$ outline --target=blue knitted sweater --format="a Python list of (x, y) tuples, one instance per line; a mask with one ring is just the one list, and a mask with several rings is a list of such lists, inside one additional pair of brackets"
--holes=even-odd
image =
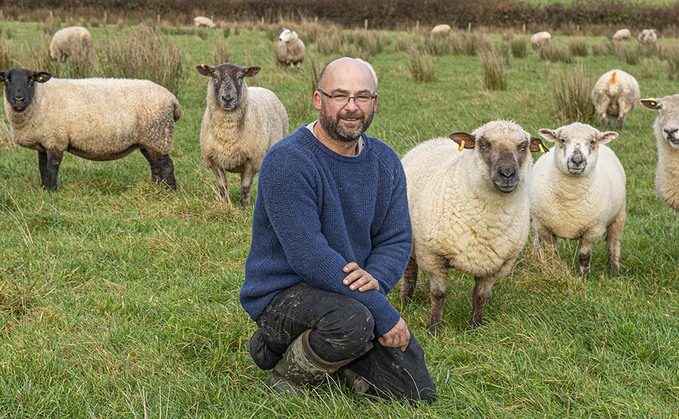
[[(412, 239), (407, 201), (405, 177), (399, 157), (390, 147), (378, 139), (363, 135), (367, 143), (357, 156), (349, 157), (337, 154), (320, 143), (306, 126), (302, 127), (277, 143), (268, 151), (261, 166), (252, 224), (252, 243), (245, 267), (245, 279), (240, 292), (241, 303), (252, 319), (256, 320), (270, 301), (281, 291), (302, 281), (322, 289), (350, 296), (365, 305), (375, 318), (375, 336), (382, 336), (394, 327), (401, 316), (385, 297), (402, 276), (411, 251)], [(352, 260), (380, 282), (380, 291), (353, 291), (341, 283), (346, 274), (341, 269)]]

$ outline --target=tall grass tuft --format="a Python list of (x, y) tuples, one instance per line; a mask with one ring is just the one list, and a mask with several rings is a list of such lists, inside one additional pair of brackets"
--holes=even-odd
[(574, 70), (570, 68), (555, 73), (553, 103), (554, 112), (557, 119), (564, 123), (569, 123), (575, 121), (586, 123), (593, 123), (594, 107), (590, 98), (590, 89), (591, 83), (585, 78), (584, 66), (582, 62), (578, 62)]
[(551, 43), (544, 46), (539, 50), (539, 54), (540, 58), (544, 61), (556, 62), (571, 63), (571, 55), (568, 49), (562, 46)]
[(605, 56), (610, 54), (611, 52), (611, 48), (610, 43), (606, 42), (600, 42), (592, 45), (592, 55), (595, 56)]
[(231, 60), (231, 56), (229, 52), (228, 43), (224, 40), (218, 40), (214, 45), (212, 51), (212, 61), (213, 65), (216, 65), (228, 62)]
[(587, 44), (584, 38), (579, 37), (569, 42), (568, 47), (571, 55), (574, 56), (586, 57), (588, 55), (588, 51)]
[(10, 45), (2, 38), (0, 38), (0, 69), (8, 69), (13, 67), (11, 57), (12, 57)]
[(495, 49), (485, 49), (480, 51), (480, 57), (483, 69), (484, 77), (484, 87), (489, 90), (506, 90), (507, 86), (506, 63), (506, 58)]
[(668, 78), (671, 80), (675, 80), (679, 79), (679, 47), (674, 45), (668, 45), (662, 46), (659, 50), (659, 57), (663, 60), (667, 61), (668, 65)]
[(352, 32), (352, 39), (355, 49), (355, 54), (360, 57), (366, 59), (383, 52), (386, 44), (386, 38), (382, 32), (360, 30)]
[(488, 47), (492, 44), (489, 38), (484, 35), (477, 35), (473, 33), (452, 32), (450, 36), (451, 42), (451, 48), (453, 53), (459, 55), (475, 56), (482, 47)]
[(414, 49), (408, 51), (409, 63), (409, 68), (412, 78), (417, 82), (432, 82), (438, 80), (438, 72), (431, 56), (425, 52), (420, 52)]
[(427, 53), (431, 55), (440, 56), (451, 53), (451, 44), (447, 37), (435, 36), (424, 37), (424, 47)]
[(640, 63), (643, 53), (641, 48), (638, 44), (616, 43), (612, 45), (612, 50), (615, 56), (619, 59), (624, 61), (630, 65), (636, 65)]
[(510, 41), (510, 45), (512, 56), (515, 58), (523, 58), (527, 57), (527, 42), (525, 37), (519, 36), (514, 36)]
[(92, 77), (95, 71), (95, 67), (91, 49), (82, 47), (80, 44), (77, 47), (71, 50), (71, 53), (66, 60), (58, 65), (58, 73), (59, 77), (70, 78), (81, 78)]
[(140, 26), (136, 34), (126, 38), (107, 39), (100, 43), (98, 50), (99, 66), (97, 70), (99, 76), (107, 77), (148, 79), (165, 87), (173, 93), (178, 96), (182, 79), (182, 58), (179, 47), (176, 43), (168, 41), (163, 42), (157, 37), (153, 28), (146, 26)]
[(333, 55), (337, 54), (346, 56), (349, 51), (349, 46), (347, 40), (342, 35), (340, 31), (328, 31), (317, 36), (315, 45), (317, 52), (323, 55)]

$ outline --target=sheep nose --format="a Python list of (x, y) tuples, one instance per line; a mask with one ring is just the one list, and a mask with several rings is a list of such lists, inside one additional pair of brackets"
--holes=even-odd
[(513, 178), (516, 174), (516, 170), (512, 167), (504, 167), (500, 168), (499, 173), (502, 178), (509, 179)]
[(17, 95), (16, 97), (15, 95), (13, 99), (15, 103), (23, 103), (25, 99), (23, 96), (21, 96)]
[(574, 164), (579, 165), (584, 161), (584, 156), (580, 153), (574, 153), (574, 154), (571, 159)]
[(669, 128), (671, 129), (665, 128), (664, 131), (667, 135), (668, 138), (674, 138), (675, 136), (675, 132), (676, 134), (678, 130), (679, 132), (679, 128)]

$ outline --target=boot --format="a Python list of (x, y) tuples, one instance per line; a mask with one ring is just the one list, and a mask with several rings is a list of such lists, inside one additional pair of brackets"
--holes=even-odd
[(332, 373), (342, 366), (354, 359), (350, 359), (333, 362), (327, 362), (320, 358), (312, 349), (309, 342), (309, 336), (312, 330), (310, 329), (304, 332), (290, 344), (282, 358), (276, 365), (273, 370), (269, 379), (270, 385), (279, 393), (299, 396), (303, 396), (302, 385), (316, 385), (321, 383), (327, 375)]
[(270, 370), (275, 367), (275, 366), (282, 357), (282, 355), (273, 351), (266, 345), (261, 329), (257, 329), (252, 336), (249, 342), (249, 352), (253, 360), (258, 367), (263, 370)]

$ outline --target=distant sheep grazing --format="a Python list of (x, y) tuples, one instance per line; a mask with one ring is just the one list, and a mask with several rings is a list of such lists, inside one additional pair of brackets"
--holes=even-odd
[(577, 252), (581, 276), (589, 277), (592, 250), (597, 242), (606, 234), (608, 256), (613, 272), (620, 273), (621, 242), (626, 216), (626, 180), (624, 168), (613, 151), (605, 145), (619, 136), (617, 132), (601, 132), (589, 125), (576, 122), (555, 130), (539, 129), (540, 136), (555, 144), (551, 152), (540, 157), (534, 165), (529, 182), (529, 192), (531, 208), (531, 218), (540, 239), (548, 244), (554, 252), (558, 255), (557, 237), (580, 240)]
[(591, 95), (591, 100), (595, 108), (596, 112), (600, 117), (601, 123), (606, 129), (610, 124), (609, 116), (616, 119), (616, 129), (622, 130), (627, 115), (637, 104), (640, 99), (640, 89), (637, 80), (630, 74), (619, 69), (614, 69), (603, 74), (595, 83), (592, 88)]
[(260, 71), (260, 67), (241, 67), (226, 63), (217, 66), (199, 65), (195, 67), (199, 73), (210, 78), (207, 89), (206, 109), (202, 120), (200, 136), (201, 153), (206, 164), (216, 175), (219, 197), (228, 201), (227, 172), (241, 173), (240, 203), (245, 208), (249, 207), (252, 181), (259, 170), (263, 157), (269, 148), (288, 133), (288, 116), (283, 104), (273, 92), (261, 87), (248, 87), (244, 78), (254, 76)]
[(657, 115), (653, 125), (653, 129), (657, 144), (658, 157), (656, 166), (654, 186), (657, 194), (666, 204), (675, 210), (679, 211), (679, 94), (657, 98), (641, 99), (641, 104), (647, 108), (657, 111)]
[(413, 249), (402, 283), (401, 296), (406, 305), (410, 302), (416, 285), (418, 268), (426, 272), (430, 283), (431, 313), (427, 323), (428, 330), (435, 334), (441, 322), (443, 308), (447, 295), (446, 281), (451, 267), (474, 277), (476, 282), (472, 296), (473, 311), (470, 322), (474, 326), (481, 324), (484, 306), (491, 296), (493, 283), (509, 274), (529, 235), (530, 225), (527, 180), (532, 164), (531, 152), (545, 147), (540, 140), (532, 137), (516, 123), (499, 120), (487, 123), (470, 133), (452, 133), (449, 138), (436, 138), (420, 144), (407, 153), (402, 159), (407, 181), (407, 188), (413, 235)]
[(544, 31), (538, 32), (533, 34), (530, 39), (531, 45), (534, 50), (537, 50), (551, 43), (551, 33)]
[(294, 31), (286, 28), (284, 28), (280, 35), (275, 47), (275, 55), (278, 62), (282, 64), (293, 66), (297, 66), (303, 62), (305, 55), (305, 47), (304, 42), (300, 39), (298, 34)]
[(54, 60), (65, 61), (67, 57), (80, 54), (86, 57), (90, 56), (93, 48), (93, 43), (91, 34), (86, 28), (79, 26), (72, 26), (58, 30), (53, 36), (49, 48), (49, 52), (50, 58)]
[(629, 29), (625, 28), (626, 29), (621, 29), (615, 32), (611, 39), (614, 41), (620, 41), (627, 40), (631, 39), (631, 32)]
[(432, 36), (441, 36), (443, 37), (448, 36), (451, 30), (451, 26), (447, 24), (441, 24), (434, 26), (430, 32)]
[(657, 34), (655, 29), (642, 29), (637, 36), (638, 42), (643, 45), (654, 45), (657, 41)]
[(43, 188), (52, 191), (57, 190), (57, 176), (64, 151), (89, 160), (113, 160), (123, 157), (136, 149), (140, 150), (150, 165), (153, 180), (175, 189), (174, 166), (169, 154), (173, 142), (174, 122), (181, 118), (180, 105), (175, 96), (165, 88), (148, 80), (114, 79), (53, 79), (51, 73), (34, 71), (19, 67), (0, 71), (0, 81), (5, 83), (5, 109), (12, 128), (12, 142), (38, 151), (39, 167)]
[(194, 23), (195, 27), (198, 27), (215, 28), (216, 26), (212, 19), (204, 16), (198, 16), (194, 18)]

